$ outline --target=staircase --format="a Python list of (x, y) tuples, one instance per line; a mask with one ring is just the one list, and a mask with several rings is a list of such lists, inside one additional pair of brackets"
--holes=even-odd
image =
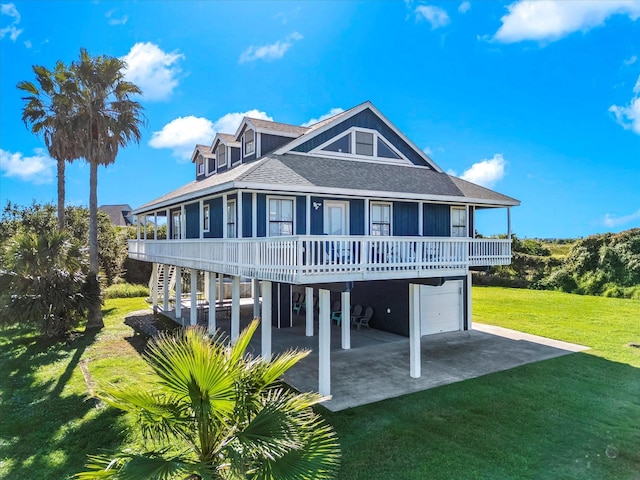
[[(157, 284), (158, 300), (163, 299), (164, 289), (163, 285), (164, 283), (164, 264), (157, 264)], [(169, 293), (175, 289), (176, 277), (176, 268), (174, 265), (170, 265), (168, 271), (168, 287)], [(151, 291), (152, 285), (152, 281), (150, 278), (149, 287)]]

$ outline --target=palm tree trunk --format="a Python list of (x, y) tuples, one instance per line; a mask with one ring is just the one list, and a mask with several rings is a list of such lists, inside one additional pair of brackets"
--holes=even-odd
[(57, 205), (58, 229), (60, 231), (64, 231), (65, 227), (65, 160), (57, 159), (57, 192), (58, 196)]
[[(89, 251), (90, 261), (89, 288), (100, 293), (100, 285), (98, 281), (99, 265), (98, 237), (97, 218), (97, 179), (98, 163), (95, 161), (89, 161), (90, 165), (90, 188), (89, 211)], [(100, 295), (95, 295), (96, 300), (92, 302), (89, 309), (86, 329), (100, 329), (104, 327), (101, 309), (102, 304)]]

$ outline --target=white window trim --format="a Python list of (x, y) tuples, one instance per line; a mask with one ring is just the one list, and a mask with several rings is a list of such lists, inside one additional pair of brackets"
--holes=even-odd
[[(270, 225), (270, 221), (269, 204), (272, 199), (277, 200), (291, 200), (293, 204), (292, 209), (292, 235), (296, 235), (296, 197), (287, 196), (267, 195), (266, 200), (266, 228), (265, 232), (267, 237), (271, 236), (269, 227)], [(281, 236), (287, 236), (285, 235), (278, 235)]]
[(393, 236), (393, 202), (375, 201), (369, 201), (369, 235), (373, 236), (373, 221), (372, 210), (375, 205), (382, 205), (389, 206), (390, 213), (389, 218), (389, 236)]
[(450, 234), (452, 238), (454, 237), (453, 212), (455, 210), (460, 210), (465, 212), (465, 226), (464, 224), (465, 231), (465, 235), (462, 237), (455, 237), (458, 238), (467, 238), (469, 235), (469, 221), (467, 207), (465, 206), (450, 206)]
[[(216, 171), (221, 168), (221, 166), (229, 167), (228, 166), (229, 158), (229, 154), (227, 145), (221, 142), (220, 142), (216, 148), (215, 150), (216, 156)], [(218, 149), (222, 146), (223, 146), (225, 150), (225, 163), (221, 165), (220, 160), (218, 154)]]
[[(225, 227), (226, 231), (226, 238), (238, 238), (238, 220), (237, 203), (237, 199), (227, 199), (226, 204), (226, 211), (227, 211)], [(233, 205), (232, 209), (234, 216), (234, 222), (233, 222), (235, 233), (233, 237), (229, 236), (229, 225), (230, 225), (228, 212)]]
[[(255, 130), (256, 129), (249, 128), (248, 127), (243, 134), (242, 139), (242, 158), (245, 158), (252, 155), (256, 153), (256, 138), (257, 134)], [(253, 151), (248, 153), (246, 151), (246, 138), (247, 130), (251, 130), (253, 133)]]
[[(171, 240), (178, 240), (182, 239), (182, 215), (180, 210), (176, 210), (171, 212)], [(175, 221), (177, 218), (177, 226)]]
[(326, 225), (324, 220), (328, 217), (327, 213), (330, 205), (333, 204), (339, 204), (345, 206), (345, 228), (346, 232), (345, 235), (350, 235), (350, 203), (348, 200), (344, 200), (324, 199), (323, 202), (323, 225)]
[[(376, 130), (358, 127), (350, 127), (350, 128), (331, 138), (309, 152), (309, 154), (328, 157), (338, 157), (351, 158), (395, 164), (414, 164), (404, 155), (385, 137)], [(373, 156), (363, 155), (359, 155), (355, 153), (356, 145), (356, 137), (355, 132), (373, 133)], [(351, 133), (350, 144), (351, 153), (322, 151), (324, 148), (339, 139)], [(394, 152), (401, 158), (396, 159), (377, 156), (378, 137)]]
[[(202, 223), (203, 233), (209, 233), (210, 231), (211, 218), (210, 213), (210, 204), (204, 204), (203, 202), (202, 213), (202, 217), (203, 225)], [(207, 218), (208, 220), (206, 225), (205, 226), (204, 219)]]

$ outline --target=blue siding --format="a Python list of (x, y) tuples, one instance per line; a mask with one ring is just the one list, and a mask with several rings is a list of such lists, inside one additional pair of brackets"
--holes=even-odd
[(260, 135), (261, 147), (261, 155), (264, 155), (275, 150), (285, 144), (290, 142), (294, 140), (294, 138), (276, 135), (262, 133), (258, 135)]
[(351, 235), (365, 235), (364, 224), (364, 200), (358, 199), (356, 200), (350, 200), (349, 210), (350, 214), (350, 220), (349, 231)]
[(267, 207), (266, 204), (266, 194), (257, 194), (257, 237), (265, 237), (266, 235)]
[(296, 219), (296, 234), (301, 235), (306, 234), (306, 197), (302, 196), (297, 196), (295, 201)]
[(419, 204), (414, 202), (393, 202), (393, 236), (415, 236), (419, 234), (418, 229), (418, 222)]
[(204, 202), (210, 206), (210, 231), (203, 234), (207, 238), (222, 238), (223, 234), (222, 215), (222, 209), (223, 209), (221, 196), (213, 199), (211, 199)]
[(252, 237), (252, 197), (252, 193), (242, 193), (242, 225), (243, 223), (242, 232), (242, 237), (247, 238)]
[(424, 204), (423, 226), (424, 236), (450, 236), (451, 232), (450, 223), (450, 205), (434, 204)]
[[(311, 235), (323, 235), (323, 223), (324, 199), (320, 197), (311, 197), (312, 206), (311, 209), (311, 216), (310, 223)], [(314, 204), (318, 204), (320, 205), (318, 209), (315, 208)]]
[(389, 127), (376, 115), (370, 109), (366, 109), (361, 112), (349, 118), (293, 149), (294, 151), (305, 152), (309, 152), (323, 143), (345, 131), (352, 127), (358, 127), (372, 129), (378, 131), (413, 163), (416, 165), (426, 166), (427, 164), (423, 158), (407, 143)]
[(199, 238), (200, 234), (199, 213), (199, 203), (192, 203), (185, 206), (186, 218), (186, 238)]

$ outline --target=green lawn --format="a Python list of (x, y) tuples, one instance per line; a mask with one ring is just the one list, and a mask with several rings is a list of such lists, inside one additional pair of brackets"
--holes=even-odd
[[(325, 414), (340, 435), (343, 452), (341, 479), (640, 479), (640, 349), (627, 345), (640, 342), (640, 302), (548, 292), (491, 288), (474, 288), (474, 320), (591, 346), (591, 350), (342, 412)], [(126, 312), (146, 307), (142, 299), (107, 300), (105, 312), (106, 328), (95, 338), (80, 337), (67, 344), (48, 345), (18, 327), (0, 331), (0, 479), (63, 479), (82, 468), (86, 454), (116, 447), (123, 442), (139, 440), (135, 432), (128, 437), (133, 418), (102, 407), (86, 397), (89, 384), (143, 377), (147, 370), (138, 353), (145, 341), (122, 323)]]

